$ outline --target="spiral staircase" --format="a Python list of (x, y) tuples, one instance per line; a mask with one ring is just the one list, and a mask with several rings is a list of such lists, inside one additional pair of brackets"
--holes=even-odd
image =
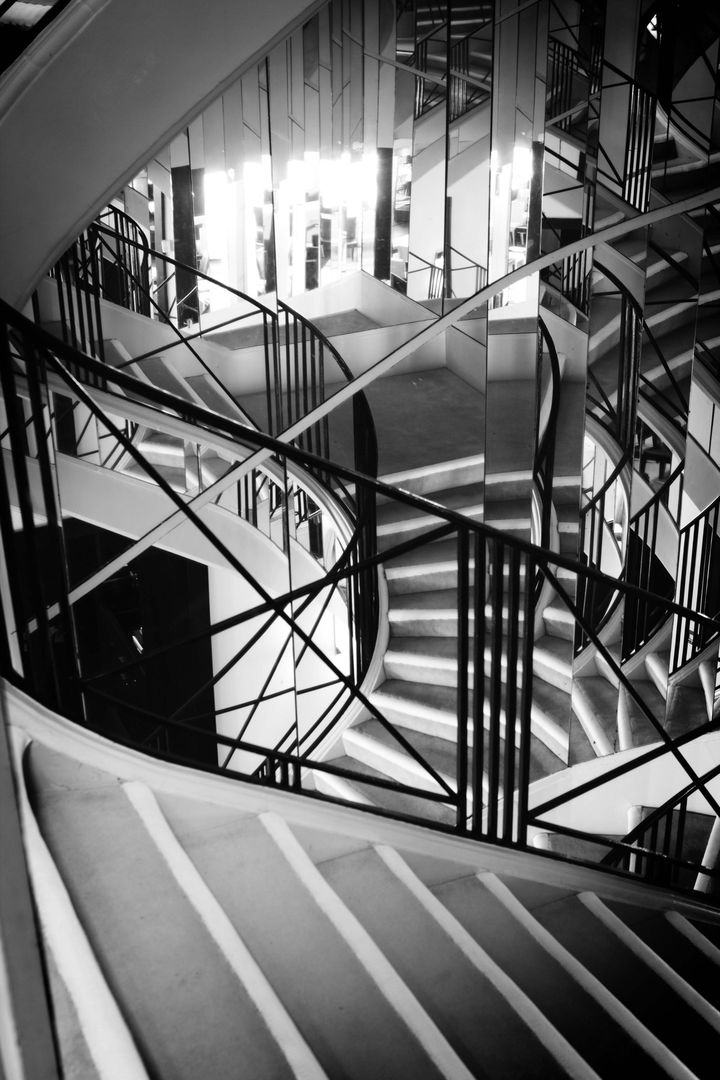
[[(107, 217), (90, 227), (37, 290), (33, 323), (0, 300), (2, 405), (0, 520), (3, 543), (2, 713), (0, 831), (10, 873), (0, 889), (0, 1072), (11, 1080), (57, 1075), (90, 1080), (211, 1076), (396, 1077), (713, 1076), (720, 1035), (720, 917), (713, 905), (720, 837), (715, 811), (717, 623), (690, 594), (656, 593), (661, 568), (630, 582), (607, 575), (578, 524), (577, 456), (555, 445), (554, 475), (540, 472), (540, 445), (585, 408), (581, 389), (563, 377), (563, 357), (550, 380), (549, 413), (517, 384), (493, 386), (492, 452), (415, 464), (412, 454), (379, 471), (371, 413), (328, 329), (282, 304), (275, 313), (236, 293), (268, 355), (321, 356), (308, 401), (272, 362), (262, 406), (227, 391), (218, 335), (160, 333), (146, 311), (121, 309), (99, 289), (92, 245), (113, 234)], [(84, 598), (135, 588), (120, 572), (129, 554), (152, 541), (158, 550), (244, 582), (253, 592), (243, 611), (144, 637), (121, 599), (91, 647), (85, 622), (78, 666), (74, 653)], [(646, 320), (667, 362), (646, 344), (639, 359), (648, 417), (689, 395), (689, 363), (679, 341), (686, 313), (664, 310), (682, 272), (668, 249), (649, 258), (647, 303), (666, 312)], [(487, 5), (459, 5), (447, 37), (432, 5), (419, 5), (426, 49), (407, 54), (421, 72), (416, 108), (427, 112), (448, 50), (476, 88), (470, 109), (487, 94)], [(656, 497), (666, 479), (651, 469), (642, 484), (627, 475), (658, 451), (658, 439), (637, 425), (638, 450), (622, 478), (643, 494), (626, 527), (647, 545), (638, 514), (664, 513), (679, 546), (692, 529)], [(597, 394), (587, 405), (599, 428), (620, 410), (612, 355), (618, 331), (611, 301), (589, 361)], [(583, 603), (596, 587), (618, 594), (627, 611), (663, 608), (644, 638), (629, 646), (616, 614), (594, 622)], [(238, 638), (228, 661), (181, 652), (189, 644), (257, 623), (286, 634), (269, 661), (251, 652), (261, 633)], [(239, 735), (211, 694), (239, 656), (249, 685)], [(81, 516), (116, 539), (93, 564), (79, 566), (68, 519)], [(710, 641), (682, 670), (676, 663), (672, 614)], [(428, 386), (437, 378), (484, 414), (485, 396), (444, 371), (424, 369)], [(518, 470), (513, 426), (535, 429), (534, 462)], [(372, 384), (375, 395), (407, 394), (409, 383), (399, 376)], [(318, 415), (338, 386), (353, 410)], [(291, 642), (290, 684), (273, 683)], [(148, 675), (156, 662), (165, 673), (165, 701)], [(617, 242), (610, 260), (633, 262), (635, 249)], [(713, 318), (701, 310), (702, 339), (712, 349)], [(604, 263), (598, 258), (593, 281), (602, 308)], [(712, 279), (713, 234), (709, 233), (702, 272)], [(553, 347), (539, 332), (539, 370)], [(130, 341), (144, 317), (148, 348)], [(270, 729), (267, 704), (283, 719)], [(654, 767), (675, 757), (676, 772)]]

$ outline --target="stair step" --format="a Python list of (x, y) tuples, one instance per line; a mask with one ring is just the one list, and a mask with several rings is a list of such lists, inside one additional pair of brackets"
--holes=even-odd
[(665, 914), (653, 912), (631, 904), (614, 901), (608, 903), (608, 907), (626, 923), (642, 940), (651, 949), (716, 1008), (720, 1010), (720, 982), (717, 977), (718, 966), (716, 962), (691, 943), (688, 939)]
[[(467, 1065), (485, 1075), (512, 1080), (521, 1075), (566, 1076), (565, 1070), (533, 1029), (534, 1014), (520, 1002), (513, 1007), (497, 987), (506, 985), (499, 969), (394, 851), (385, 848), (364, 850), (323, 864), (321, 868), (327, 881), (366, 928)], [(488, 1030), (503, 1030), (503, 1040), (487, 1039)]]
[[(547, 1018), (599, 1076), (656, 1075), (655, 1061), (640, 1047), (627, 1027), (624, 1014), (608, 1005), (602, 988), (586, 977), (583, 969), (512, 895), (504, 882), (491, 873), (472, 879), (462, 878), (433, 886), (433, 892), (476, 940), (480, 942), (507, 975), (540, 1007)], [(556, 908), (563, 902), (558, 899), (550, 908)], [(587, 1023), (587, 1016), (593, 1016), (592, 1024)]]
[[(401, 727), (450, 741), (454, 744), (457, 733), (457, 692), (455, 687), (417, 683), (389, 679), (370, 695), (370, 700), (389, 721)], [(566, 715), (562, 716), (553, 698), (558, 692), (542, 683), (537, 683), (540, 692), (532, 704), (531, 763), (532, 779), (547, 775), (562, 767), (567, 760), (568, 749), (569, 699), (566, 698)], [(486, 680), (483, 708), (485, 725), (489, 723), (491, 713), (490, 682)], [(473, 695), (471, 691), (468, 696), (468, 717), (473, 717)], [(505, 713), (503, 706), (500, 711), (500, 731), (504, 733)], [(469, 738), (472, 744), (472, 727)]]
[(664, 699), (667, 699), (668, 683), (668, 674), (669, 654), (652, 652), (645, 657), (645, 669)]
[[(209, 1073), (219, 1078), (236, 1076), (238, 1060), (246, 1060), (257, 1075), (289, 1075), (283, 1055), (265, 1027), (257, 1024), (257, 1007), (230, 968), (199, 917), (176, 882), (119, 785), (109, 775), (36, 747), (30, 760), (40, 826), (70, 892), (72, 901), (104, 970), (111, 973), (113, 991), (153, 1075), (190, 1078)], [(213, 1008), (201, 1026), (197, 1022), (198, 1000), (213, 1001)]]
[(720, 1015), (715, 1029), (652, 964), (652, 952), (648, 957), (635, 951), (637, 937), (594, 894), (582, 894), (538, 909), (537, 918), (581, 963), (661, 1041), (699, 1077), (710, 1077), (714, 1070), (709, 1065), (717, 1051)]
[[(342, 739), (347, 755), (364, 764), (368, 765), (392, 779), (439, 794), (442, 788), (420, 761), (415, 760), (394, 736), (377, 720), (371, 718), (344, 732)], [(456, 754), (454, 746), (446, 740), (419, 732), (406, 729), (401, 733), (406, 740), (448, 785), (451, 789), (455, 789)]]
[[(457, 589), (423, 591), (391, 596), (388, 615), (393, 632), (409, 636), (418, 636), (433, 635), (452, 637), (457, 637), (458, 603)], [(485, 604), (486, 624), (489, 630), (493, 623), (495, 613), (491, 604)], [(509, 616), (508, 606), (504, 605), (502, 611), (503, 632), (507, 633)], [(522, 625), (524, 621), (524, 612), (521, 606), (513, 620), (513, 625)], [(468, 614), (470, 627), (474, 626), (474, 612), (471, 606)]]
[[(404, 531), (413, 523), (417, 523), (418, 519), (423, 520), (432, 516), (431, 508), (423, 509), (400, 500), (380, 502), (377, 509), (378, 532), (388, 532), (393, 530)], [(484, 501), (484, 485), (480, 483), (472, 483), (463, 486), (434, 491), (429, 500), (444, 508), (461, 512), (466, 512), (465, 508), (482, 509)]]
[[(621, 685), (618, 692), (618, 729), (620, 749), (651, 744), (658, 741), (660, 736), (657, 730), (638, 703), (625, 686)], [(646, 680), (641, 681), (631, 680), (637, 692), (654, 717), (663, 725), (665, 716), (665, 701), (653, 682)]]
[(621, 835), (600, 837), (596, 840), (565, 835), (555, 832), (549, 831), (536, 834), (533, 840), (533, 846), (539, 850), (552, 852), (563, 856), (574, 861), (581, 861), (593, 863), (598, 862), (612, 850), (611, 845), (606, 841), (623, 840)]
[[(175, 816), (173, 802), (163, 801), (170, 824), (297, 1025), (307, 1039), (326, 1074), (354, 1076), (381, 1075), (386, 1066), (387, 1040), (397, 1054), (399, 1076), (438, 1075), (423, 1049), (394, 1010), (347, 935), (343, 917), (319, 902), (315, 890), (300, 882), (295, 866), (285, 855), (259, 818), (240, 818), (230, 810), (213, 813), (212, 829), (200, 830)], [(368, 1040), (367, 1029), (384, 1033), (382, 1039)], [(313, 979), (299, 978), (297, 974), (313, 970)], [(363, 1015), (363, 1025), (357, 1024), (357, 1015)]]
[[(434, 492), (483, 483), (484, 477), (484, 455), (480, 454), (467, 458), (425, 466), (419, 469), (412, 469), (385, 475), (381, 477), (382, 482), (414, 494), (434, 498)], [(378, 505), (387, 501), (387, 496), (379, 496)]]
[(597, 756), (602, 756), (613, 753), (617, 748), (617, 713), (618, 691), (605, 679), (599, 676), (581, 676), (573, 679), (572, 696), (572, 708)]
[(572, 672), (572, 649), (568, 641), (549, 634), (545, 634), (535, 640), (533, 652), (533, 672), (535, 677), (539, 677), (556, 688), (568, 694), (571, 690), (573, 681)]
[(550, 602), (543, 610), (543, 620), (548, 634), (559, 637), (570, 642), (574, 642), (575, 626), (575, 621), (574, 617), (567, 607), (560, 602), (554, 603)]

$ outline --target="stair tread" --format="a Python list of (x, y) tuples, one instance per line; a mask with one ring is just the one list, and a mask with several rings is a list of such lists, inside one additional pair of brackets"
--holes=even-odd
[(699, 1077), (709, 1077), (715, 1073), (707, 1064), (714, 1058), (717, 1047), (717, 1036), (702, 1017), (643, 962), (639, 962), (626, 944), (617, 937), (576, 897), (569, 897), (556, 904), (539, 909), (536, 918), (566, 947), (673, 1052)]
[[(212, 830), (183, 829), (169, 812), (170, 822), (219, 902), (260, 965), (328, 1075), (350, 1075), (357, 1077), (382, 1074), (387, 1057), (387, 1043), (397, 1052), (400, 1072), (410, 1078), (413, 1068), (436, 1074), (425, 1054), (383, 996), (358, 957), (307, 889), (300, 887), (295, 871), (255, 817), (237, 820), (230, 810), (224, 822), (220, 818)], [(383, 1037), (369, 1041), (364, 1023)], [(313, 970), (313, 979), (297, 978), (298, 973)], [(362, 1010), (363, 1025), (357, 1025), (357, 1010)]]
[[(433, 886), (433, 892), (487, 951), (513, 981), (524, 990), (550, 1021), (600, 1076), (654, 1075), (654, 1064), (625, 1031), (588, 993), (478, 879), (460, 879)], [(592, 1024), (586, 1021), (592, 1015)]]
[[(218, 1078), (236, 1076), (238, 1060), (247, 1060), (257, 1075), (290, 1076), (290, 1069), (265, 1027), (257, 1024), (257, 1007), (230, 968), (171, 873), (119, 785), (106, 774), (34, 746), (31, 758), (32, 779), (40, 824), (102, 967), (112, 973), (113, 989), (132, 1031), (143, 1046), (154, 1075), (193, 1078), (211, 1071)], [(198, 1000), (212, 1000), (216, 1004), (201, 1026), (197, 1024)], [(172, 1010), (162, 1006), (172, 999)]]
[[(396, 969), (443, 1031), (469, 1068), (478, 1067), (484, 1075), (513, 1080), (519, 1075), (565, 1076), (565, 1071), (533, 1034), (532, 1029), (510, 1005), (491, 982), (452, 940), (439, 922), (391, 870), (375, 850), (363, 850), (322, 865), (324, 875), (333, 888), (368, 929)], [(504, 1033), (501, 1040), (488, 1039), (487, 1032), (498, 1025)]]

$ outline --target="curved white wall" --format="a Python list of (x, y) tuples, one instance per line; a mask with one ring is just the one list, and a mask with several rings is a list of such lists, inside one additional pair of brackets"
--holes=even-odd
[(266, 51), (267, 45), (291, 24), (302, 21), (319, 5), (305, 0), (283, 0), (262, 4), (241, 0), (74, 0), (56, 22), (0, 80), (0, 145), (3, 151), (0, 172), (0, 296), (21, 307), (39, 278), (89, 220), (146, 161), (240, 69)]

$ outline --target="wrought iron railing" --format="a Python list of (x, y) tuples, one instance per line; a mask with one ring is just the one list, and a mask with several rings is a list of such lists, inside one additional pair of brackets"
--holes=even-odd
[[(530, 766), (533, 666), (533, 590), (525, 587), (540, 571), (596, 648), (605, 649), (596, 632), (557, 575), (557, 567), (571, 572), (577, 586), (591, 581), (652, 600), (647, 594), (568, 558), (501, 533), (423, 499), (399, 491), (352, 470), (338, 466), (99, 364), (55, 340), (3, 304), (0, 371), (8, 423), (0, 463), (0, 529), (9, 572), (4, 586), (3, 674), (43, 701), (129, 745), (167, 759), (194, 764), (221, 774), (308, 791), (314, 775), (324, 774), (413, 797), (413, 808), (401, 816), (424, 820), (420, 806), (445, 806), (452, 817), (445, 826), (475, 837), (524, 847), (530, 827), (556, 827), (545, 820), (547, 811), (607, 782), (604, 775), (537, 806), (531, 799)], [(232, 616), (205, 628), (89, 669), (79, 656), (75, 623), (78, 593), (86, 583), (70, 581), (67, 566), (67, 518), (60, 501), (54, 396), (61, 392), (94, 413), (175, 508), (157, 528), (184, 522), (217, 550), (232, 571), (254, 587), (258, 599)], [(350, 590), (352, 581), (407, 552), (429, 549), (440, 539), (455, 541), (457, 573), (457, 646), (452, 667), (457, 700), (455, 773), (449, 778), (373, 703), (359, 679), (317, 643), (315, 630), (329, 589)], [(271, 456), (281, 468), (331, 471), (343, 485), (365, 491), (358, 503), (373, 505), (379, 495), (428, 515), (427, 530), (378, 552), (376, 546), (340, 558), (315, 580), (294, 586), (280, 596), (269, 594), (197, 511), (241, 478), (248, 455), (258, 452)], [(210, 639), (239, 627), (251, 630), (224, 669), (244, 658), (269, 625), (281, 626), (296, 644), (295, 658), (303, 651), (321, 666), (328, 700), (284, 742), (262, 740), (239, 721), (232, 733), (218, 729), (219, 713), (204, 710), (199, 692), (165, 713), (138, 693), (139, 675), (198, 637)], [(155, 410), (187, 426), (188, 438), (232, 440), (238, 447), (235, 468), (208, 492), (193, 498), (177, 492), (112, 421), (132, 396), (132, 406)], [(403, 783), (325, 760), (318, 754), (349, 700), (364, 708), (415, 766), (418, 783)], [(695, 791), (715, 804), (682, 752), (688, 739), (672, 739), (616, 664), (617, 676), (657, 730), (658, 744), (619, 768), (626, 771), (667, 753), (680, 763)], [(720, 623), (670, 602), (669, 609), (716, 634)], [(288, 696), (287, 687), (273, 688), (268, 681), (266, 698), (272, 706)], [(30, 409), (36, 447), (30, 460), (24, 401)], [(132, 564), (137, 540), (119, 554), (121, 565)], [(205, 750), (194, 757), (181, 739), (190, 736)], [(289, 692), (296, 706), (307, 688), (298, 682)], [(21, 527), (19, 536), (11, 510), (16, 506)], [(85, 376), (82, 383), (70, 372), (70, 364)], [(216, 670), (209, 681), (213, 687), (224, 672)], [(233, 702), (230, 712), (255, 703)], [(101, 373), (106, 390), (94, 386)]]

